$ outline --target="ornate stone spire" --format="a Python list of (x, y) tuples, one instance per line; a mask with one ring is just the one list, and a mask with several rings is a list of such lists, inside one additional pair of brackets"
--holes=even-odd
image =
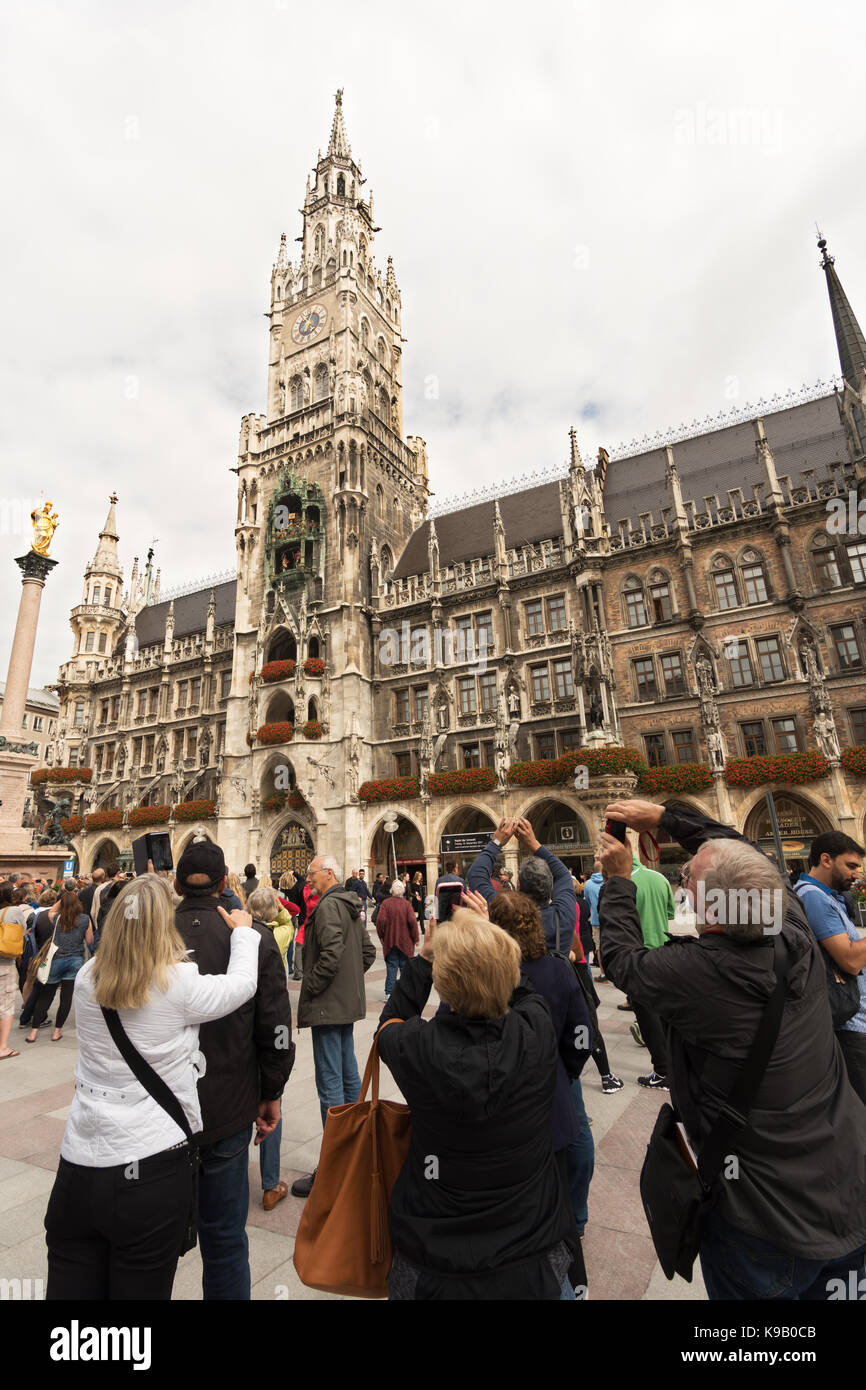
[(582, 468), (584, 467), (583, 461), (580, 452), (575, 428), (572, 426), (569, 431), (570, 449), (570, 454), (569, 465), (571, 469)]
[(344, 123), (342, 107), (343, 89), (339, 88), (336, 93), (336, 104), (328, 150), (328, 155), (332, 157), (351, 158), (351, 151)]
[(821, 267), (825, 272), (842, 375), (845, 381), (856, 391), (861, 391), (866, 369), (866, 340), (834, 267), (834, 257), (828, 253), (826, 240), (819, 232), (818, 247), (822, 254)]
[(86, 572), (90, 575), (105, 575), (120, 579), (121, 575), (117, 546), (118, 535), (115, 508), (118, 499), (116, 493), (111, 493), (108, 514), (104, 525), (99, 534), (99, 541), (92, 561)]
[(276, 269), (280, 271), (285, 271), (289, 265), (289, 261), (287, 249), (287, 240), (286, 233), (282, 233), (280, 243), (276, 265)]

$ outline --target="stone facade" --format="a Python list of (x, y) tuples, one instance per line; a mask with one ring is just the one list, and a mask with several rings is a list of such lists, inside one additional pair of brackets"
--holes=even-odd
[[(693, 803), (763, 839), (764, 785), (740, 789), (731, 775), (731, 759), (817, 750), (828, 767), (804, 788), (771, 782), (792, 861), (811, 834), (832, 823), (863, 839), (866, 781), (841, 764), (842, 749), (866, 743), (866, 534), (859, 535), (857, 506), (866, 486), (866, 346), (822, 242), (842, 369), (841, 386), (802, 393), (746, 413), (585, 463), (573, 430), (563, 466), (431, 516), (425, 441), (403, 434), (401, 298), (390, 256), (384, 274), (374, 259), (375, 217), (347, 139), (339, 94), (329, 144), (305, 193), (299, 259), (292, 264), (283, 235), (270, 282), (267, 411), (242, 419), (237, 464), (237, 577), (160, 599), (151, 559), (123, 593), (113, 501), (72, 622), (77, 651), (59, 674), (60, 719), (49, 763), (92, 767), (92, 780), (74, 787), (80, 813), (202, 802), (201, 829), (219, 839), (233, 865), (304, 866), (312, 851), (335, 854), (346, 869), (398, 864), (436, 876), (442, 835), (479, 832), (504, 815), (531, 815), (544, 842), (575, 864), (588, 863), (605, 800), (635, 785), (631, 773), (544, 785), (544, 771), (525, 770), (515, 785), (514, 763), (551, 761), (579, 748), (633, 747), (657, 770), (654, 795)], [(75, 837), (83, 867), (129, 846), (129, 826)], [(196, 827), (173, 816), (169, 823), (177, 853)], [(469, 771), (470, 790), (442, 789), (446, 772)], [(670, 767), (697, 767), (695, 787), (681, 788)], [(391, 790), (374, 784), (395, 777), (418, 779)], [(842, 508), (847, 527), (830, 524)]]

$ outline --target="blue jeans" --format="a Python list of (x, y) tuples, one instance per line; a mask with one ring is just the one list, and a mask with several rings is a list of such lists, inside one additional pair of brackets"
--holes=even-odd
[(594, 1169), (594, 1141), (585, 1108), (580, 1080), (576, 1079), (571, 1082), (572, 1097), (580, 1124), (580, 1135), (567, 1148), (566, 1157), (569, 1185), (574, 1214), (579, 1234), (583, 1235), (588, 1216), (588, 1192)]
[(847, 1300), (866, 1297), (866, 1279), (859, 1288), (859, 1282), (866, 1273), (866, 1246), (861, 1246), (844, 1256), (826, 1260), (805, 1258), (780, 1252), (774, 1245), (736, 1228), (715, 1214), (710, 1217), (700, 1250), (701, 1266), (709, 1300), (742, 1300), (807, 1301)]
[(280, 1181), (280, 1157), (282, 1126), (282, 1117), (276, 1127), (259, 1145), (260, 1171), (263, 1192), (275, 1189)]
[(78, 972), (84, 965), (84, 955), (63, 956), (55, 955), (49, 973), (48, 985), (54, 985), (66, 979), (74, 979)]
[(329, 1107), (357, 1101), (360, 1095), (361, 1081), (358, 1071), (353, 1042), (353, 1024), (341, 1025), (315, 1025), (311, 1027), (313, 1046), (316, 1086), (320, 1101), (323, 1128)]
[(198, 1231), (203, 1267), (202, 1282), (203, 1300), (208, 1301), (249, 1300), (251, 1287), (248, 1242), (245, 1229), (249, 1203), (248, 1153), (253, 1127), (247, 1124), (240, 1132), (200, 1148), (202, 1167), (200, 1179)]
[(398, 976), (404, 969), (409, 959), (404, 953), (394, 946), (386, 955), (386, 971), (385, 994), (389, 996), (397, 982)]

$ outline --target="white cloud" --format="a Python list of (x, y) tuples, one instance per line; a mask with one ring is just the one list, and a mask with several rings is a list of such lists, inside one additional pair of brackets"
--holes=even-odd
[[(821, 219), (853, 306), (866, 321), (866, 266), (859, 254), (865, 209), (858, 61), (866, 20), (851, 6), (805, 4), (658, 5), (583, 3), (405, 6), (377, 1), (363, 10), (338, 0), (314, 22), (296, 0), (260, 0), (252, 5), (155, 3), (133, 15), (99, 0), (83, 9), (23, 3), (4, 9), (0, 107), (6, 138), (6, 215), (0, 228), (5, 312), (2, 436), (5, 496), (51, 495), (62, 518), (53, 549), (61, 566), (47, 583), (32, 682), (50, 681), (72, 648), (67, 618), (112, 491), (116, 487), (123, 564), (145, 553), (153, 535), (167, 585), (229, 566), (234, 560), (235, 454), (240, 414), (264, 408), (268, 277), (282, 229), (294, 239), (307, 171), (328, 140), (335, 87), (344, 86), (348, 135), (376, 197), (378, 262), (392, 253), (404, 304), (406, 429), (427, 438), (433, 486), (439, 496), (564, 460), (572, 421), (585, 453), (834, 373), (838, 365), (812, 224)], [(20, 587), (12, 559), (29, 541), (2, 535), (0, 652), (8, 652)]]

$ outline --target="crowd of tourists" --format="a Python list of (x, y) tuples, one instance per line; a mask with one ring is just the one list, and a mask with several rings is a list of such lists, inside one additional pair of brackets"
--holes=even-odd
[[(205, 1300), (248, 1299), (251, 1285), (247, 1234), (249, 1144), (259, 1146), (263, 1209), (325, 1191), (317, 1169), (289, 1185), (279, 1176), (282, 1126), (290, 1121), (295, 1029), (309, 1029), (322, 1124), (362, 1095), (353, 1028), (368, 1012), (366, 977), (380, 947), (386, 968), (377, 1049), (409, 1107), (412, 1137), (389, 1197), (390, 1299), (580, 1299), (591, 1285), (582, 1253), (595, 1151), (580, 1078), (591, 1057), (603, 1095), (620, 1093), (599, 1023), (600, 985), (623, 991), (633, 1039), (648, 1051), (649, 1069), (637, 1082), (663, 1099), (640, 1182), (650, 1231), (665, 1272), (689, 1275), (698, 1256), (709, 1299), (821, 1299), (855, 1296), (866, 1267), (866, 944), (855, 924), (850, 891), (861, 880), (864, 849), (840, 830), (816, 837), (807, 868), (793, 887), (763, 850), (699, 812), (629, 799), (607, 807), (591, 875), (577, 876), (539, 841), (528, 819), (503, 820), (472, 863), (448, 862), (430, 886), (421, 870), (348, 871), (327, 855), (273, 882), (252, 864), (230, 873), (221, 847), (201, 838), (189, 844), (173, 871), (126, 874), (118, 863), (53, 883), (22, 871), (0, 880), (0, 1062), (21, 1056), (11, 1039), (17, 1003), (25, 1043), (60, 1039), (73, 1006), (78, 1049), (74, 1092), (46, 1216), (49, 1299), (170, 1299), (179, 1257), (198, 1242)], [(634, 850), (626, 831), (641, 845), (660, 831), (684, 850), (678, 892)], [(289, 989), (300, 982), (293, 1021)]]

